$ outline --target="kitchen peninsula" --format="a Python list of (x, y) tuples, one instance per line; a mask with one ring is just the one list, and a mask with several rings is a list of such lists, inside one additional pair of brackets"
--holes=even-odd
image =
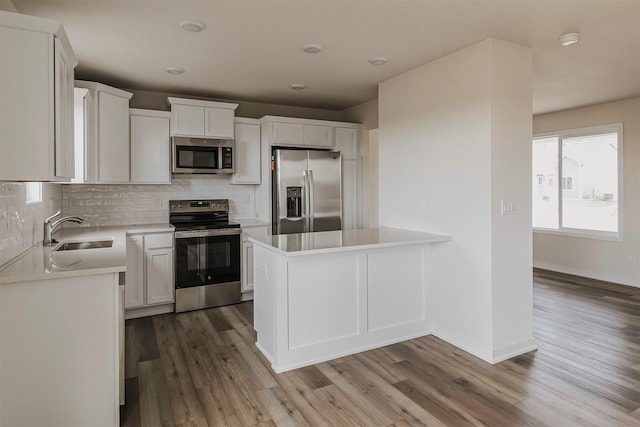
[(257, 333), (257, 346), (272, 364), (273, 371), (282, 372), (350, 354), (429, 334), (429, 257), (431, 244), (448, 241), (449, 236), (391, 228), (364, 229), (276, 235), (261, 239), (250, 239), (254, 244), (254, 327)]

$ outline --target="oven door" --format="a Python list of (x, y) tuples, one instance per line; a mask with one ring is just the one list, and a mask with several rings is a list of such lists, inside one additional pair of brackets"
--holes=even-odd
[(176, 289), (180, 289), (213, 284), (240, 282), (240, 229), (222, 229), (220, 230), (188, 231), (176, 231), (175, 268)]

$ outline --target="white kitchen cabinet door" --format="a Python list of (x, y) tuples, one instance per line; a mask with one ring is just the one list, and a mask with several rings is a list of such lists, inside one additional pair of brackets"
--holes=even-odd
[(129, 117), (129, 99), (105, 92), (98, 92), (98, 181), (106, 183), (128, 183), (130, 178)]
[(304, 135), (303, 140), (305, 146), (331, 148), (334, 146), (333, 139), (333, 127), (329, 126), (309, 125), (305, 124), (303, 128), (303, 133)]
[(214, 108), (206, 107), (205, 110), (205, 126), (204, 137), (234, 139), (234, 123), (235, 111), (231, 109)]
[(335, 134), (336, 150), (341, 152), (341, 157), (344, 159), (355, 159), (357, 154), (357, 129), (353, 128), (347, 128), (335, 127)]
[(357, 174), (356, 160), (342, 159), (342, 195), (343, 201), (342, 205), (343, 215), (343, 229), (352, 229), (357, 228)]
[(130, 126), (131, 136), (130, 140), (131, 158), (131, 183), (140, 183), (169, 184), (171, 179), (170, 172), (170, 113), (161, 111), (130, 109)]
[(59, 178), (66, 178), (70, 179), (74, 177), (75, 170), (74, 157), (74, 130), (73, 126), (74, 102), (74, 69), (73, 64), (68, 52), (63, 48), (62, 43), (57, 37), (54, 41), (55, 84), (54, 82), (55, 97), (55, 175)]
[(273, 145), (300, 145), (304, 144), (304, 128), (302, 124), (298, 123), (272, 122), (272, 135), (273, 139), (271, 143)]
[(252, 227), (242, 227), (241, 260), (241, 292), (252, 292), (254, 288), (253, 256), (253, 243), (249, 241), (249, 237), (258, 238), (266, 238), (269, 234), (269, 226), (256, 226)]
[(0, 181), (68, 181), (73, 175), (73, 138), (72, 129), (73, 117), (68, 114), (73, 105), (73, 94), (69, 94), (68, 83), (69, 79), (73, 80), (73, 69), (77, 63), (62, 27), (58, 22), (8, 12), (0, 11)]
[(234, 139), (234, 124), (235, 110), (238, 106), (238, 104), (192, 99), (168, 97), (168, 100), (171, 105), (171, 136), (206, 137), (213, 138), (230, 139)]
[(173, 248), (147, 249), (145, 251), (146, 280), (147, 294), (147, 304), (150, 305), (162, 303), (170, 303), (174, 301), (173, 270)]
[(172, 104), (172, 135), (185, 136), (199, 136), (201, 137), (205, 135), (205, 107), (200, 106), (177, 104)]
[(143, 306), (145, 304), (144, 289), (144, 260), (143, 239), (142, 235), (126, 236), (126, 260), (125, 287), (125, 309)]
[(261, 167), (260, 163), (261, 157), (261, 152), (260, 125), (257, 123), (235, 123), (235, 130), (234, 173), (231, 180), (231, 184), (261, 184)]
[(241, 292), (249, 292), (253, 291), (254, 287), (253, 270), (253, 243), (249, 242), (242, 242), (242, 255), (243, 259), (242, 268)]

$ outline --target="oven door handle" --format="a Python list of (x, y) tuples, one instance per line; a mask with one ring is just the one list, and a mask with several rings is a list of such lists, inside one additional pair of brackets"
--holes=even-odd
[(179, 231), (175, 232), (175, 239), (187, 238), (210, 237), (220, 236), (239, 235), (241, 234), (241, 229), (222, 229), (216, 230), (194, 231)]

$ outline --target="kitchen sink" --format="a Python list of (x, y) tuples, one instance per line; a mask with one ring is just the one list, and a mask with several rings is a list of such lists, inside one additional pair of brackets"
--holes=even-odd
[(65, 242), (59, 245), (54, 251), (64, 251), (85, 249), (106, 248), (110, 248), (113, 244), (113, 240), (101, 240), (99, 241), (87, 241), (69, 242)]

